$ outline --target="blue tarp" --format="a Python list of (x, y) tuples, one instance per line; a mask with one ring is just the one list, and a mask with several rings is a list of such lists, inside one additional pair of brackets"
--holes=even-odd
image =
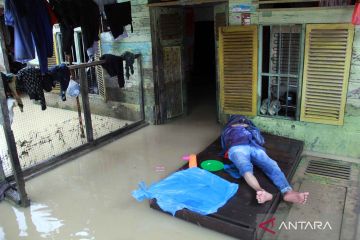
[(139, 185), (140, 189), (133, 191), (132, 195), (136, 200), (141, 201), (145, 199), (156, 199), (158, 204), (161, 209), (174, 215), (177, 211), (185, 208), (203, 215), (214, 213), (228, 201), (238, 190), (238, 185), (227, 181), (205, 170), (198, 168), (189, 168), (189, 169), (176, 172), (157, 183), (152, 184), (148, 189), (143, 181)]

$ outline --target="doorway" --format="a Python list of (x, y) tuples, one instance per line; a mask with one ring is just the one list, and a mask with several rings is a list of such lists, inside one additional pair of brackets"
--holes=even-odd
[(216, 71), (215, 48), (214, 6), (187, 7), (185, 11), (186, 17), (186, 25), (185, 27), (186, 31), (184, 44), (185, 44), (186, 67), (186, 78), (187, 94), (188, 98), (187, 105), (188, 114), (190, 114), (194, 109), (203, 105), (212, 105), (216, 109)]
[(172, 119), (191, 114), (196, 109), (203, 108), (204, 106), (214, 112), (214, 120), (216, 120), (218, 108), (217, 93), (218, 89), (217, 78), (217, 64), (216, 55), (217, 47), (216, 28), (224, 25), (217, 22), (218, 14), (226, 15), (227, 4), (223, 3), (219, 4), (205, 4), (181, 6), (163, 7), (155, 7), (151, 8), (151, 20), (153, 51), (153, 59), (156, 102), (156, 109), (155, 124), (162, 124)]

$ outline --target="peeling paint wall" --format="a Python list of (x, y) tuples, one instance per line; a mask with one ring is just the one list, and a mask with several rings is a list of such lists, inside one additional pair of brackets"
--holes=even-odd
[[(344, 122), (344, 126), (336, 126), (279, 119), (257, 116), (252, 120), (264, 131), (279, 135), (297, 139), (305, 141), (305, 150), (322, 153), (355, 158), (360, 160), (360, 27), (356, 27), (353, 46), (353, 51), (349, 84)], [(302, 23), (350, 23), (353, 7), (349, 7), (334, 9), (283, 10), (263, 11), (256, 11), (257, 4), (253, 4), (251, 0), (229, 0), (229, 17), (230, 25), (237, 25), (241, 24), (241, 13), (234, 12), (234, 6), (243, 3), (252, 5), (251, 16), (251, 24), (279, 24)]]
[[(145, 113), (146, 120), (150, 122), (154, 122), (153, 110), (155, 103), (153, 76), (152, 65), (152, 46), (151, 39), (150, 18), (149, 9), (147, 6), (147, 0), (131, 0), (133, 27), (134, 31), (132, 34), (129, 26), (125, 27), (129, 37), (119, 40), (114, 40), (106, 36), (101, 36), (101, 46), (102, 54), (107, 54), (120, 55), (127, 51), (134, 53), (140, 53), (142, 57), (143, 79), (144, 85)], [(112, 78), (104, 72), (107, 100), (115, 102), (119, 102), (121, 106), (118, 110), (119, 114), (123, 114), (129, 116), (140, 114), (139, 91), (139, 86), (140, 76), (133, 76), (130, 80), (126, 80), (125, 87), (126, 88), (120, 89), (117, 84), (117, 78)], [(125, 2), (129, 0), (119, 0), (116, 2)]]

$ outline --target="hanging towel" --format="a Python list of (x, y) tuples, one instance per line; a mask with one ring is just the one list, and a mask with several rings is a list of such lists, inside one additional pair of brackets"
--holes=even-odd
[(131, 32), (133, 32), (132, 18), (131, 11), (131, 4), (129, 0), (128, 2), (118, 3), (106, 5), (104, 6), (105, 12), (109, 26), (115, 40), (118, 36), (123, 34), (125, 26), (130, 24), (131, 26)]
[(118, 78), (118, 83), (120, 88), (123, 88), (125, 84), (124, 74), (123, 69), (123, 58), (121, 57), (109, 54), (105, 54), (100, 57), (100, 60), (105, 60), (105, 63), (102, 64), (102, 66), (108, 73), (111, 77), (117, 76)]

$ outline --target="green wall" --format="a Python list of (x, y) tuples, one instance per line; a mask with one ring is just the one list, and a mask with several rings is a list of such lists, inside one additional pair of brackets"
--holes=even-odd
[[(336, 126), (295, 121), (257, 116), (252, 120), (264, 131), (279, 135), (302, 140), (305, 142), (305, 150), (327, 154), (331, 154), (359, 159), (360, 163), (360, 27), (356, 27), (353, 46), (353, 51), (349, 84), (344, 124), (343, 126)], [(333, 9), (289, 10), (257, 11), (257, 4), (252, 4), (251, 0), (233, 1), (229, 0), (229, 17), (230, 25), (239, 25), (240, 13), (234, 13), (231, 8), (240, 3), (247, 3), (253, 5), (253, 10), (251, 14), (251, 24), (271, 24), (310, 23), (350, 23), (353, 7)]]

